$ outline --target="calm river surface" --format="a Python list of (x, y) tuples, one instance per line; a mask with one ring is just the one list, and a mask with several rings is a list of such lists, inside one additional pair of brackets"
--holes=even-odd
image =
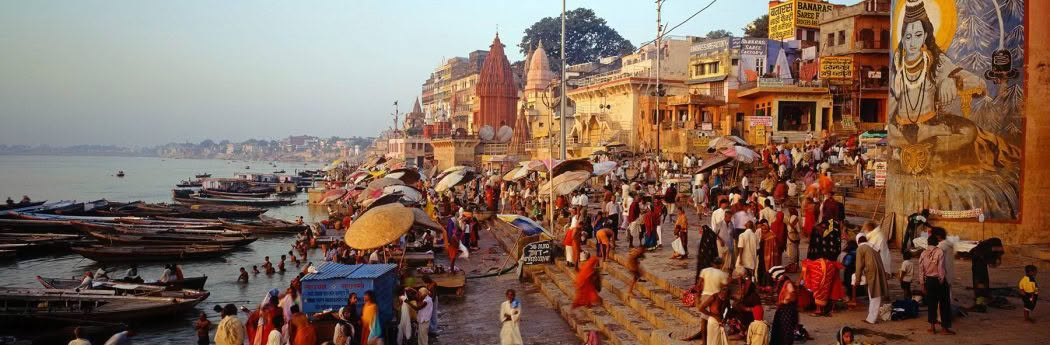
[[(283, 169), (290, 174), (297, 169), (319, 169), (321, 164), (277, 163), (276, 169), (265, 162), (147, 158), (135, 157), (0, 156), (0, 199), (10, 196), (17, 201), (24, 194), (35, 200), (93, 200), (169, 202), (174, 184), (193, 175), (206, 172), (216, 177), (229, 177), (238, 172), (270, 172)], [(442, 300), (439, 315), (441, 334), (434, 344), (478, 345), (498, 343), (498, 309), (506, 288), (518, 289), (527, 313), (521, 325), (526, 344), (572, 344), (578, 342), (573, 333), (536, 290), (520, 283), (511, 275), (469, 281), (466, 299)], [(289, 251), (292, 237), (265, 237), (220, 259), (183, 263), (186, 276), (208, 275), (206, 288), (212, 295), (197, 308), (206, 312), (214, 326), (220, 319), (211, 309), (216, 304), (234, 303), (252, 308), (257, 306), (265, 292), (272, 288), (284, 289), (294, 276), (295, 266), (290, 264), (289, 273), (253, 276), (247, 285), (236, 283), (238, 268), (261, 264), (265, 255), (274, 259)], [(100, 268), (95, 262), (75, 254), (23, 258), (15, 262), (0, 262), (0, 286), (41, 287), (34, 277), (72, 277)], [(156, 322), (140, 327), (135, 344), (190, 344), (196, 341), (192, 325), (197, 313), (189, 313), (177, 320)], [(301, 203), (271, 209), (266, 215), (290, 220), (303, 215), (308, 222), (318, 221), (326, 217), (326, 208), (305, 206), (305, 194), (300, 194)], [(155, 280), (163, 269), (162, 264), (140, 264), (140, 275), (147, 280)], [(117, 266), (106, 266), (120, 276), (128, 266), (124, 264)], [(489, 236), (483, 239), (483, 247), (496, 246)], [(12, 334), (13, 330), (5, 330), (0, 324), (0, 336)], [(492, 263), (501, 261), (502, 254), (493, 254)], [(125, 171), (125, 178), (114, 177), (118, 170)], [(310, 253), (311, 260), (320, 257), (319, 251)], [(479, 259), (474, 259), (464, 265), (480, 264)]]
[[(295, 169), (319, 169), (318, 163), (277, 163), (277, 168), (270, 166), (269, 162), (257, 162), (126, 157), (0, 156), (0, 198), (11, 197), (17, 201), (24, 194), (35, 200), (95, 200), (169, 202), (174, 184), (197, 174), (207, 172), (216, 177), (230, 177), (239, 172), (271, 172), (282, 169), (292, 174)], [(197, 307), (208, 313), (214, 325), (218, 323), (218, 315), (209, 309), (217, 303), (234, 303), (238, 305), (256, 306), (265, 292), (272, 288), (284, 289), (295, 274), (296, 268), (291, 264), (288, 273), (269, 276), (263, 274), (253, 277), (248, 285), (236, 284), (239, 267), (261, 264), (264, 256), (271, 256), (271, 260), (289, 251), (292, 237), (265, 237), (220, 259), (183, 263), (184, 272), (188, 276), (208, 275), (206, 288), (212, 295)], [(0, 286), (41, 287), (34, 277), (72, 277), (100, 267), (95, 262), (75, 254), (38, 257), (11, 262), (0, 263)], [(185, 344), (194, 342), (192, 324), (197, 315), (188, 315), (177, 321), (153, 323), (140, 330), (135, 343), (152, 344)], [(299, 196), (303, 203), (271, 209), (266, 215), (290, 220), (302, 215), (309, 221), (326, 217), (326, 209), (306, 206), (304, 193)], [(156, 280), (163, 269), (162, 263), (140, 264), (140, 275), (147, 280)], [(117, 269), (116, 275), (122, 275), (127, 266), (123, 264), (118, 266), (106, 266), (107, 270)], [(123, 179), (115, 177), (117, 170), (123, 170), (126, 175)], [(310, 258), (318, 257), (314, 252)]]

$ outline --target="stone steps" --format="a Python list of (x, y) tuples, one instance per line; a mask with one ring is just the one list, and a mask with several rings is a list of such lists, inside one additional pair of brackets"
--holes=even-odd
[[(597, 330), (605, 336), (603, 343), (618, 345), (639, 344), (637, 337), (626, 327), (618, 322), (603, 308), (589, 308), (583, 307), (572, 309), (572, 297), (575, 293), (570, 278), (563, 273), (559, 274), (555, 271), (549, 269), (551, 265), (545, 265), (542, 274), (538, 273), (533, 276), (541, 278), (533, 279), (535, 283), (546, 289), (552, 289), (566, 298), (567, 302), (559, 308), (567, 309), (563, 314), (567, 320), (571, 319), (587, 321)], [(552, 272), (556, 275), (548, 275)]]
[[(651, 321), (659, 327), (698, 325), (700, 321), (700, 313), (696, 309), (682, 306), (679, 299), (675, 298), (669, 291), (651, 284), (647, 281), (637, 283), (634, 292), (639, 299), (660, 309), (652, 312), (656, 314), (651, 316), (656, 319)], [(632, 279), (631, 274), (621, 265), (612, 261), (605, 265), (604, 271), (610, 279), (606, 281), (612, 281), (611, 288), (616, 290), (616, 294), (626, 301), (626, 289)], [(673, 320), (665, 321), (658, 317), (664, 315), (675, 318)], [(649, 313), (648, 309), (640, 311), (644, 313)]]
[[(634, 314), (630, 308), (618, 302), (615, 296), (604, 288), (599, 294), (602, 300), (600, 307), (581, 307), (576, 310), (593, 314), (592, 318), (601, 325), (620, 324), (630, 336), (625, 344), (647, 344), (650, 336), (655, 327), (646, 320)], [(553, 283), (567, 295), (575, 295), (575, 275), (572, 270), (560, 265), (545, 265), (544, 270)]]
[[(639, 326), (631, 331), (640, 339), (651, 339), (655, 330), (677, 330), (687, 328), (687, 324), (682, 323), (665, 305), (651, 298), (645, 293), (641, 292), (644, 283), (638, 283), (635, 287), (635, 294), (631, 296), (627, 295), (629, 277), (625, 281), (626, 271), (616, 270), (613, 262), (606, 262), (602, 269), (602, 289), (603, 305), (621, 324)], [(559, 262), (557, 266), (570, 277), (575, 278), (575, 273), (573, 269)], [(671, 341), (675, 344), (689, 344), (689, 342)], [(657, 344), (670, 344), (667, 342), (661, 342)], [(618, 274), (611, 271), (618, 271)], [(626, 306), (626, 309), (620, 305)]]
[(562, 317), (566, 321), (570, 328), (574, 330), (581, 341), (586, 341), (590, 332), (594, 331), (598, 331), (602, 338), (602, 343), (625, 343), (614, 341), (609, 337), (609, 333), (600, 329), (591, 318), (587, 318), (580, 313), (575, 313), (571, 307), (572, 298), (565, 294), (559, 289), (551, 284), (544, 284), (541, 282), (550, 280), (543, 271), (529, 273), (534, 284), (538, 286), (542, 295), (547, 298)]

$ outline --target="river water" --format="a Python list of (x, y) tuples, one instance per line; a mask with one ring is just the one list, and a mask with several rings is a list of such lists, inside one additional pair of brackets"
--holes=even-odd
[[(319, 164), (288, 163), (276, 162), (276, 169), (267, 162), (257, 162), (129, 157), (0, 156), (0, 198), (12, 197), (15, 201), (25, 194), (36, 200), (93, 200), (169, 202), (174, 184), (193, 175), (206, 172), (216, 177), (229, 177), (238, 172), (270, 172), (283, 169), (290, 174), (296, 170), (321, 168)], [(527, 344), (575, 344), (575, 338), (560, 317), (546, 306), (542, 297), (517, 283), (516, 279), (505, 276), (483, 280), (473, 280), (468, 283), (468, 294), (465, 300), (443, 302), (439, 315), (442, 332), (436, 343), (453, 344), (498, 344), (498, 326), (494, 320), (505, 288), (520, 288), (526, 306), (531, 305), (529, 321), (522, 324)], [(262, 274), (253, 276), (248, 284), (237, 284), (238, 268), (261, 264), (265, 255), (274, 260), (291, 249), (292, 237), (265, 237), (220, 259), (183, 263), (183, 270), (187, 276), (208, 275), (206, 288), (212, 295), (197, 308), (207, 313), (214, 325), (220, 319), (210, 308), (217, 304), (231, 303), (252, 307), (257, 306), (265, 292), (273, 288), (285, 289), (297, 270), (289, 263), (289, 273), (270, 276)], [(73, 277), (99, 268), (99, 264), (75, 254), (63, 254), (0, 262), (0, 286), (39, 287), (36, 276), (55, 277)], [(196, 318), (196, 313), (189, 313), (176, 320), (150, 323), (139, 328), (135, 343), (154, 344), (185, 344), (196, 343), (192, 323)], [(326, 208), (306, 206), (304, 193), (298, 197), (303, 201), (289, 206), (272, 208), (265, 215), (291, 220), (302, 215), (308, 221), (318, 221), (326, 217)], [(162, 263), (139, 264), (139, 273), (147, 280), (155, 280), (163, 270)], [(128, 265), (105, 266), (120, 276)], [(3, 328), (0, 324), (0, 335), (8, 335), (18, 331)], [(118, 170), (124, 170), (126, 177), (114, 177)], [(319, 252), (310, 252), (310, 258), (320, 258)]]
[[(0, 198), (11, 197), (17, 201), (24, 194), (35, 200), (95, 200), (169, 202), (174, 184), (197, 174), (207, 172), (216, 177), (230, 177), (239, 172), (271, 172), (282, 169), (291, 174), (296, 169), (318, 169), (319, 164), (279, 163), (275, 169), (267, 162), (146, 158), (139, 157), (0, 156)], [(288, 273), (269, 276), (262, 274), (253, 277), (247, 285), (236, 283), (239, 267), (261, 264), (264, 256), (270, 256), (272, 260), (289, 251), (292, 237), (265, 237), (220, 259), (183, 263), (183, 270), (187, 276), (208, 275), (206, 288), (212, 295), (197, 307), (210, 315), (212, 322), (217, 324), (219, 316), (209, 309), (217, 303), (232, 303), (251, 307), (258, 304), (265, 292), (272, 288), (285, 289), (297, 270), (291, 264)], [(56, 277), (70, 277), (82, 275), (84, 271), (100, 268), (95, 262), (75, 254), (37, 257), (10, 262), (0, 263), (0, 286), (40, 287), (35, 276)], [(181, 320), (151, 323), (140, 328), (136, 342), (150, 344), (184, 344), (193, 342), (192, 322), (197, 316), (186, 314)], [(269, 209), (266, 215), (290, 220), (302, 215), (309, 221), (326, 217), (325, 208), (305, 206), (305, 193), (299, 197), (303, 202), (288, 206)], [(163, 270), (162, 263), (145, 263), (139, 265), (139, 273), (147, 280), (155, 280)], [(116, 275), (122, 275), (127, 266), (122, 265), (106, 266), (107, 270), (117, 269)], [(114, 177), (118, 170), (123, 170), (127, 176), (122, 178)], [(311, 258), (320, 257), (315, 253), (311, 253)]]

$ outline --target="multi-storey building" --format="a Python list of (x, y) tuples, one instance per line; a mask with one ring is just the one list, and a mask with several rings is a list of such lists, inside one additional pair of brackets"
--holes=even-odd
[(866, 0), (851, 6), (837, 8), (822, 15), (821, 31), (825, 37), (820, 46), (820, 61), (818, 70), (823, 72), (817, 76), (832, 83), (831, 91), (834, 96), (833, 116), (835, 129), (852, 130), (863, 130), (883, 127), (887, 121), (886, 110), (888, 92), (890, 39), (890, 0)]
[(684, 37), (666, 37), (658, 50), (654, 43), (645, 45), (638, 51), (621, 58), (621, 68), (609, 72), (580, 78), (574, 82), (577, 87), (566, 94), (576, 104), (571, 130), (567, 134), (567, 149), (572, 157), (586, 156), (610, 143), (624, 143), (637, 152), (655, 149), (655, 124), (643, 124), (641, 119), (648, 119), (656, 114), (657, 76), (657, 57), (660, 56), (660, 79), (663, 95), (661, 102), (666, 103), (667, 97), (686, 93), (685, 81), (688, 76), (687, 69), (691, 39)]

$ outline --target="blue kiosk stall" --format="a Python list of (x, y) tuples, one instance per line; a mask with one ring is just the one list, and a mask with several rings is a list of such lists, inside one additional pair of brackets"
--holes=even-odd
[(309, 273), (301, 279), (303, 311), (308, 314), (316, 313), (326, 310), (336, 310), (346, 306), (350, 293), (356, 293), (359, 299), (356, 311), (360, 313), (364, 303), (363, 298), (365, 291), (372, 290), (375, 294), (380, 320), (385, 323), (393, 320), (394, 290), (398, 283), (398, 277), (396, 271), (397, 264), (363, 264), (349, 265), (327, 262), (317, 268), (317, 273)]

